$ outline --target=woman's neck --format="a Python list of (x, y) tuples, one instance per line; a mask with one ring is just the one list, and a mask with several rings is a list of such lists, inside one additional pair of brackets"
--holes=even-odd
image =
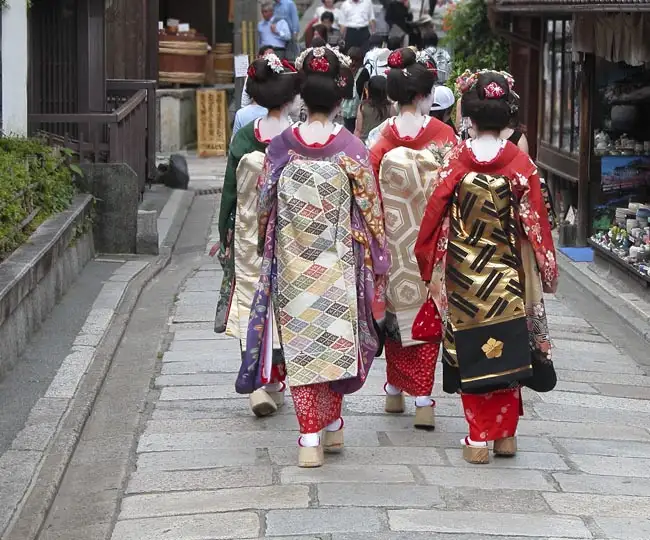
[(310, 112), (305, 123), (301, 124), (298, 129), (303, 140), (308, 144), (324, 144), (328, 141), (330, 136), (336, 131), (336, 124), (333, 123), (328, 115), (323, 113), (312, 113)]
[(407, 114), (411, 114), (416, 116), (420, 115), (419, 111), (416, 105), (414, 104), (407, 104), (403, 105), (399, 105), (399, 115)]
[(499, 137), (499, 132), (491, 131), (479, 131), (474, 138), (470, 139), (470, 147), (478, 162), (489, 162), (495, 159), (504, 145), (504, 140)]
[(269, 110), (267, 114), (267, 118), (271, 119), (275, 119), (279, 120), (280, 119), (287, 114), (283, 115), (283, 109), (271, 109), (273, 110)]
[(258, 127), (260, 138), (264, 141), (269, 141), (281, 133), (290, 126), (290, 120), (282, 108), (278, 110), (270, 110), (265, 117), (261, 118), (257, 127)]
[(406, 137), (415, 138), (420, 132), (425, 123), (427, 117), (423, 116), (414, 105), (407, 105), (405, 106), (400, 106), (399, 114), (395, 119), (395, 128), (400, 137)]

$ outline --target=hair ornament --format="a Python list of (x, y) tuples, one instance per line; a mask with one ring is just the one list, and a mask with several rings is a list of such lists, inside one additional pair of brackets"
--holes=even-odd
[(279, 74), (283, 73), (284, 69), (282, 62), (279, 57), (275, 54), (271, 53), (264, 57), (269, 67), (274, 73)]
[(514, 87), (515, 81), (513, 77), (508, 72), (485, 69), (473, 73), (469, 70), (467, 70), (456, 79), (456, 89), (458, 93), (463, 94), (474, 88), (478, 81), (480, 75), (488, 73), (495, 73), (504, 77), (508, 85), (509, 90), (512, 92)]
[(312, 72), (321, 73), (327, 73), (330, 68), (330, 64), (326, 57), (322, 56), (318, 57), (314, 56), (309, 63), (309, 67)]
[(398, 49), (398, 51), (394, 51), (388, 56), (387, 63), (390, 68), (398, 69), (402, 68), (403, 62), (403, 58), (401, 53)]
[[(327, 50), (331, 51), (336, 57), (342, 67), (349, 68), (352, 62), (350, 58), (339, 51), (337, 47), (333, 47), (328, 44), (324, 47), (308, 48), (300, 53), (294, 62), (295, 68), (298, 71), (303, 69), (305, 60), (310, 53), (312, 54), (314, 58), (323, 58), (327, 61), (325, 57)], [(311, 68), (311, 61), (310, 66)]]
[(324, 56), (325, 56), (325, 47), (317, 47), (313, 49), (313, 56), (316, 58), (320, 58)]
[(255, 79), (256, 73), (256, 69), (254, 65), (252, 64), (250, 64), (248, 68), (247, 73), (248, 78), (253, 79)]
[(493, 81), (484, 87), (483, 91), (485, 99), (499, 99), (505, 96), (505, 90), (497, 83)]
[(347, 81), (345, 77), (340, 75), (335, 78), (335, 83), (336, 83), (338, 87), (344, 89), (347, 85)]
[(410, 77), (411, 74), (409, 72), (407, 68), (403, 68), (402, 70), (402, 74), (406, 77)]

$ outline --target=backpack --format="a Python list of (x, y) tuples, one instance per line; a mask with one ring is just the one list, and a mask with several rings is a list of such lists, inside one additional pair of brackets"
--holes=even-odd
[(370, 79), (374, 76), (386, 76), (386, 71), (388, 68), (388, 57), (391, 52), (389, 49), (376, 48), (368, 52), (365, 57), (363, 67), (368, 71)]

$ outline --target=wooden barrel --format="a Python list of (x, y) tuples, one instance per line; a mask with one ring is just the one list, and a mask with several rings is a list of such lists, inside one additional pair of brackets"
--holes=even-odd
[(228, 42), (226, 43), (215, 43), (213, 49), (216, 55), (224, 55), (231, 54), (233, 51), (232, 47), (232, 43)]
[(205, 83), (206, 60), (208, 52), (208, 44), (206, 39), (199, 35), (190, 36), (160, 35), (159, 40), (159, 80), (162, 82), (188, 84), (201, 84)]
[(220, 54), (217, 52), (214, 56), (214, 62), (215, 82), (218, 84), (225, 84), (232, 83), (234, 78), (234, 58), (233, 54)]

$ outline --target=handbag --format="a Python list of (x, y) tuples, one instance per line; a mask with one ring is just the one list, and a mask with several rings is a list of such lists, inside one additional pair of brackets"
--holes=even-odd
[(432, 343), (441, 343), (443, 338), (443, 326), (442, 319), (435, 303), (432, 298), (428, 297), (422, 305), (414, 319), (412, 330), (412, 339)]

